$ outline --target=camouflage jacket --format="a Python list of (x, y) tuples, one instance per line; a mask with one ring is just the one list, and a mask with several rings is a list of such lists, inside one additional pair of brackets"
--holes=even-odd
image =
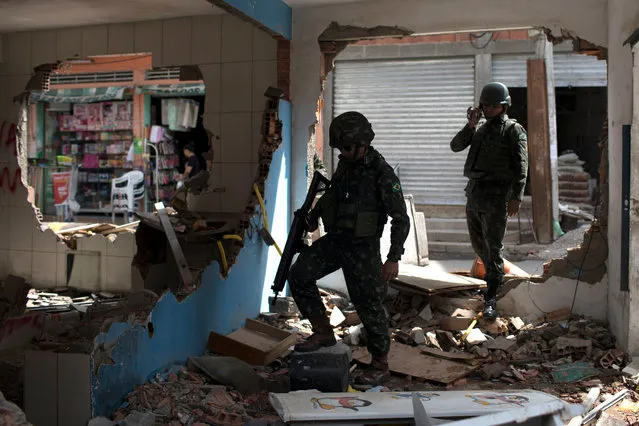
[(527, 176), (528, 164), (527, 137), (525, 129), (513, 119), (504, 114), (482, 124), (474, 131), (467, 125), (454, 137), (450, 144), (452, 151), (459, 152), (470, 146), (470, 148), (464, 169), (464, 177), (490, 185), (496, 192), (503, 193), (513, 200), (522, 200)]
[[(357, 229), (361, 229), (361, 223), (366, 222), (371, 231), (371, 235), (380, 240), (389, 215), (391, 219), (391, 243), (387, 260), (398, 262), (404, 251), (404, 244), (409, 232), (410, 224), (400, 182), (392, 168), (378, 151), (370, 147), (368, 153), (356, 162), (348, 162), (341, 157), (330, 186), (311, 212), (311, 216), (322, 217), (328, 234), (341, 235), (352, 238), (358, 238)], [(333, 211), (335, 215), (334, 220), (326, 220), (325, 211)]]

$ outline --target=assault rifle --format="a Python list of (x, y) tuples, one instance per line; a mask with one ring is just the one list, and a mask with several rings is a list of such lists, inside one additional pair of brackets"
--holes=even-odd
[(272, 305), (275, 305), (279, 293), (284, 289), (293, 258), (296, 254), (302, 251), (304, 245), (302, 239), (306, 231), (306, 218), (313, 205), (313, 202), (317, 194), (326, 190), (330, 184), (330, 180), (317, 171), (315, 171), (311, 182), (310, 187), (304, 202), (300, 209), (295, 212), (283, 253), (282, 254), (272, 289), (275, 295), (272, 301)]

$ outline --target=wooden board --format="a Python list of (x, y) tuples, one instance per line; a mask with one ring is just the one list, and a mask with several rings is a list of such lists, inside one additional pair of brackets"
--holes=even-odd
[(280, 357), (285, 355), (289, 352), (289, 348), (294, 345), (297, 339), (296, 334), (292, 334), (287, 332), (248, 318), (245, 327), (241, 328), (226, 336), (211, 332), (209, 337), (208, 348), (213, 351), (221, 355), (232, 356), (254, 365), (268, 365)]
[(188, 288), (192, 281), (192, 276), (181, 247), (169, 218), (166, 210), (161, 202), (156, 204), (156, 208), (158, 211), (158, 215), (171, 249), (183, 282), (183, 288)]
[(485, 281), (473, 278), (447, 273), (427, 266), (423, 267), (412, 265), (400, 264), (400, 269), (398, 277), (391, 282), (391, 286), (427, 294), (439, 294), (448, 292), (483, 288), (487, 287)]
[(528, 83), (527, 87), (528, 109), (528, 145), (531, 194), (532, 198), (533, 222), (538, 242), (542, 244), (552, 243), (553, 238), (553, 224), (552, 197), (548, 196), (551, 191), (550, 136), (548, 112), (548, 98), (545, 59), (528, 59), (527, 64)]
[(456, 353), (448, 352), (437, 349), (426, 347), (421, 347), (420, 350), (422, 354), (436, 357), (446, 359), (457, 361), (463, 361), (472, 364), (480, 363), (482, 359), (477, 358), (475, 355), (467, 353)]
[[(393, 341), (391, 347), (388, 357), (389, 366), (392, 372), (420, 378), (441, 383), (448, 384), (466, 376), (476, 370), (479, 366), (472, 366), (464, 363), (423, 354), (419, 348), (404, 345)], [(357, 348), (353, 353), (353, 358), (359, 362), (367, 365), (371, 363), (371, 356), (365, 348)]]

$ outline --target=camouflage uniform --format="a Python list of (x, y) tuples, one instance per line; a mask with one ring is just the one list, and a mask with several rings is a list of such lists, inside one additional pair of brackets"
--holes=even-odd
[(386, 289), (386, 283), (382, 276), (382, 262), (380, 252), (380, 240), (388, 215), (392, 218), (391, 245), (387, 260), (398, 262), (403, 254), (403, 246), (408, 234), (410, 225), (399, 180), (381, 154), (371, 147), (365, 156), (354, 162), (349, 162), (341, 158), (330, 186), (309, 215), (312, 221), (322, 217), (327, 234), (301, 253), (289, 274), (289, 282), (294, 299), (304, 317), (311, 319), (325, 317), (325, 310), (316, 285), (316, 280), (342, 268), (349, 294), (369, 337), (368, 349), (372, 355), (384, 355), (389, 351), (390, 343), (387, 318), (383, 306)]
[(503, 243), (508, 218), (507, 207), (509, 200), (522, 200), (525, 186), (528, 166), (527, 147), (527, 137), (524, 128), (514, 120), (503, 114), (485, 122), (474, 131), (467, 125), (451, 140), (451, 149), (456, 153), (470, 146), (470, 150), (464, 168), (464, 174), (469, 180), (466, 190), (467, 200), (466, 211), (468, 228), (473, 249), (485, 265), (488, 288), (486, 299), (493, 299), (504, 276)]

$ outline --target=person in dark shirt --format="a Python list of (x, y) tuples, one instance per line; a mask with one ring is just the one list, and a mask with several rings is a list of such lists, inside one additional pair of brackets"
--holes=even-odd
[(186, 180), (191, 178), (195, 176), (202, 171), (206, 171), (207, 167), (206, 162), (203, 157), (195, 152), (195, 145), (191, 142), (186, 145), (183, 150), (186, 160), (185, 170), (181, 180)]

